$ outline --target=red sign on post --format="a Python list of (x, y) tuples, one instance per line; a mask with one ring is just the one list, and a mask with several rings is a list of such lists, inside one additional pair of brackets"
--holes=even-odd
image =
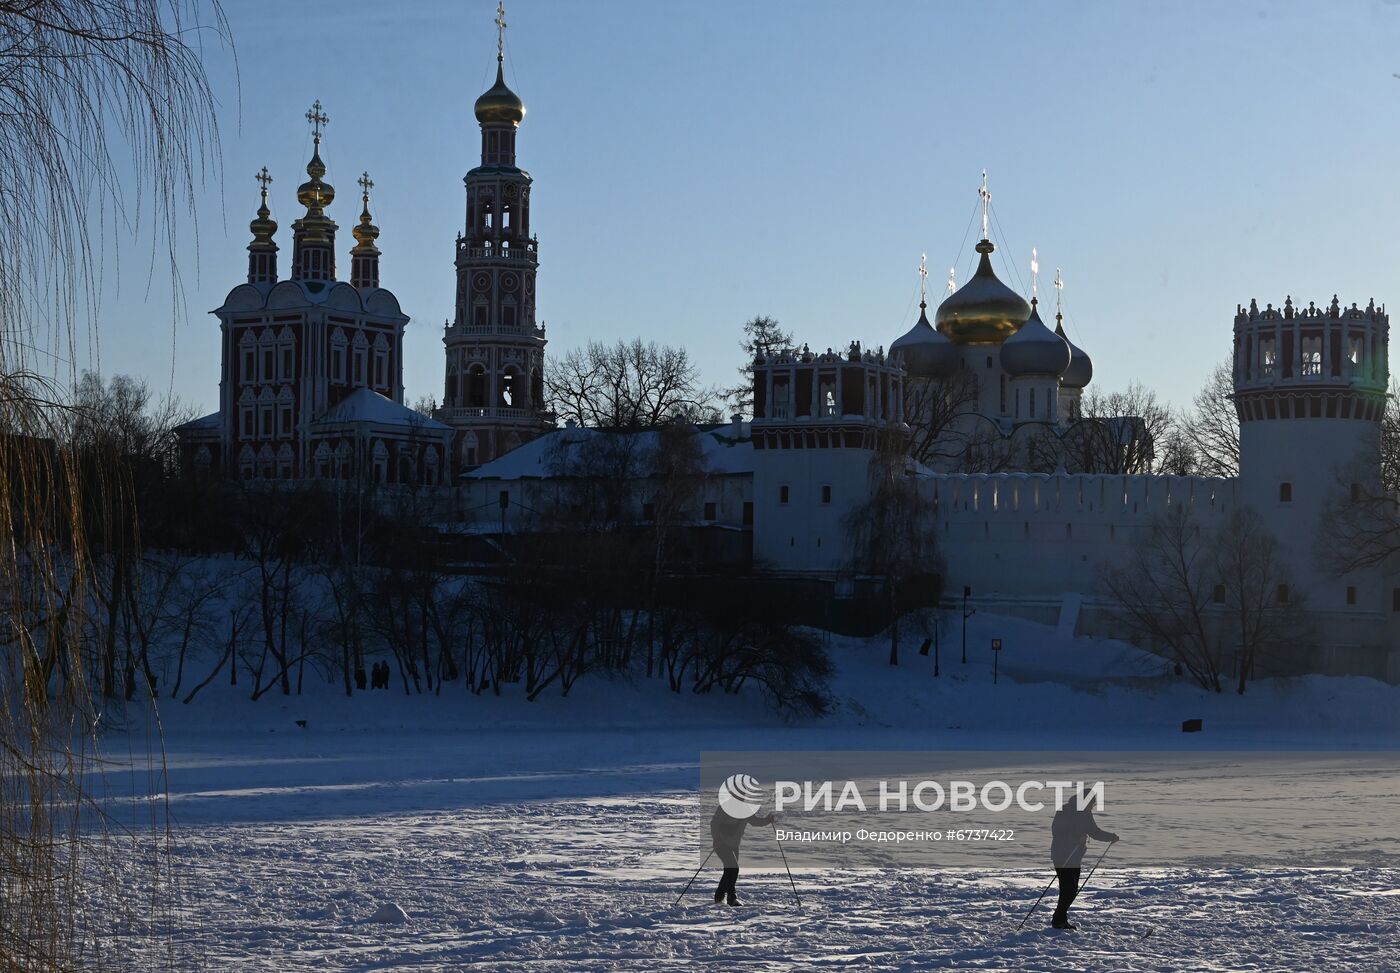
[(991, 640), (991, 647), (993, 651), (1000, 651), (1002, 648), (1002, 640), (998, 638)]

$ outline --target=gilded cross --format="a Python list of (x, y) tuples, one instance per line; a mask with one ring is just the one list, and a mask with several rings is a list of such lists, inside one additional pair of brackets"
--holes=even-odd
[(498, 2), (497, 15), (495, 19), (495, 24), (498, 29), (498, 61), (503, 60), (504, 40), (505, 31), (507, 26), (503, 2)]
[(982, 239), (989, 239), (989, 208), (991, 199), (991, 195), (988, 189), (987, 174), (985, 168), (982, 172), (981, 186), (979, 190), (979, 197), (981, 201), (982, 215)]
[(313, 134), (315, 141), (319, 144), (322, 126), (328, 124), (330, 118), (323, 112), (321, 102), (317, 99), (310, 110), (305, 115), (307, 121), (311, 123), (313, 128)]
[(1056, 289), (1057, 313), (1062, 312), (1062, 295), (1063, 283), (1060, 268), (1056, 268), (1056, 274), (1054, 284)]
[(268, 191), (268, 187), (273, 180), (266, 166), (264, 166), (255, 176), (255, 180), (260, 184), (262, 194), (265, 200)]
[(926, 265), (926, 254), (921, 254), (921, 258), (918, 270), (920, 281), (921, 305), (926, 303), (927, 293), (927, 279), (928, 273)]
[(948, 274), (947, 291), (951, 293), (956, 290), (956, 272), (955, 267), (950, 267)]
[(1031, 259), (1032, 289), (1033, 297), (1038, 296), (1038, 269), (1039, 269), (1037, 248), (1033, 247)]
[(369, 196), (369, 192), (374, 186), (373, 180), (371, 180), (367, 171), (364, 171), (357, 181), (362, 189), (363, 200), (367, 205)]

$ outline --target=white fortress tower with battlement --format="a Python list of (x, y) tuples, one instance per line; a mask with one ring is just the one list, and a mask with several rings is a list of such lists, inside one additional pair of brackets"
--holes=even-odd
[(754, 416), (751, 426), (754, 504), (754, 555), (766, 568), (780, 572), (833, 576), (850, 570), (850, 556), (845, 519), (850, 509), (868, 495), (871, 459), (885, 435), (907, 438), (908, 427), (904, 420), (904, 370), (879, 351), (864, 351), (857, 341), (845, 352), (785, 351), (754, 359)]
[(1376, 492), (1380, 481), (1379, 444), (1388, 383), (1388, 314), (1373, 303), (1343, 307), (1334, 295), (1331, 305), (1298, 307), (1288, 298), (1282, 308), (1239, 307), (1234, 321), (1233, 373), (1236, 408), (1240, 424), (1240, 500), (1262, 514), (1288, 552), (1295, 586), (1329, 633), (1323, 650), (1334, 655), (1373, 654), (1387, 627), (1393, 596), (1380, 570), (1335, 577), (1323, 564), (1320, 519), (1329, 506), (1346, 501), (1348, 491)]

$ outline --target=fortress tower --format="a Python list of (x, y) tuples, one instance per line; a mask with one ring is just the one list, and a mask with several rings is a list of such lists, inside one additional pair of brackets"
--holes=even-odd
[(869, 494), (870, 460), (885, 436), (908, 437), (908, 427), (903, 420), (904, 368), (878, 351), (864, 351), (856, 341), (844, 355), (830, 350), (818, 355), (805, 347), (754, 359), (754, 417), (751, 428), (754, 457), (754, 552), (776, 571), (831, 575), (848, 569), (849, 549), (844, 522), (846, 514)]
[(1240, 424), (1240, 500), (1262, 514), (1286, 550), (1297, 592), (1278, 592), (1279, 598), (1301, 595), (1323, 623), (1330, 652), (1363, 650), (1371, 642), (1362, 623), (1367, 618), (1379, 626), (1392, 608), (1380, 571), (1336, 578), (1319, 561), (1319, 519), (1331, 504), (1345, 501), (1347, 492), (1380, 488), (1379, 441), (1388, 381), (1388, 314), (1376, 305), (1343, 307), (1334, 296), (1330, 306), (1299, 308), (1288, 298), (1282, 308), (1238, 308), (1234, 323), (1234, 399)]

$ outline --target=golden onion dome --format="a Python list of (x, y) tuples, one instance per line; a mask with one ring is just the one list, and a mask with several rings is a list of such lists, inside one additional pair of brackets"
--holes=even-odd
[(379, 228), (372, 223), (372, 218), (368, 208), (368, 200), (366, 197), (364, 208), (360, 216), (360, 222), (352, 229), (352, 233), (360, 249), (370, 249), (380, 234)]
[(266, 200), (266, 192), (264, 191), (263, 198), (255, 219), (251, 221), (249, 225), (256, 241), (262, 243), (270, 242), (279, 225), (270, 218), (270, 212)]
[(474, 109), (477, 120), (482, 124), (509, 124), (519, 126), (526, 112), (522, 99), (506, 85), (503, 75), (503, 62), (498, 57), (498, 72), (495, 84), (476, 100)]
[(258, 210), (258, 218), (247, 225), (249, 229), (253, 231), (253, 238), (260, 242), (272, 242), (272, 236), (277, 230), (277, 221), (272, 219), (272, 214), (267, 208), (267, 204), (263, 203)]
[(1031, 307), (1022, 297), (999, 280), (992, 269), (989, 255), (996, 249), (988, 239), (982, 239), (975, 248), (981, 256), (977, 271), (964, 285), (942, 302), (936, 313), (936, 329), (958, 345), (1000, 343), (1020, 329), (1030, 317)]
[(326, 172), (326, 168), (319, 155), (319, 137), (316, 141), (312, 159), (307, 164), (306, 171), (311, 178), (299, 186), (297, 192), (297, 200), (309, 210), (323, 209), (333, 201), (335, 194), (334, 187), (322, 179)]

